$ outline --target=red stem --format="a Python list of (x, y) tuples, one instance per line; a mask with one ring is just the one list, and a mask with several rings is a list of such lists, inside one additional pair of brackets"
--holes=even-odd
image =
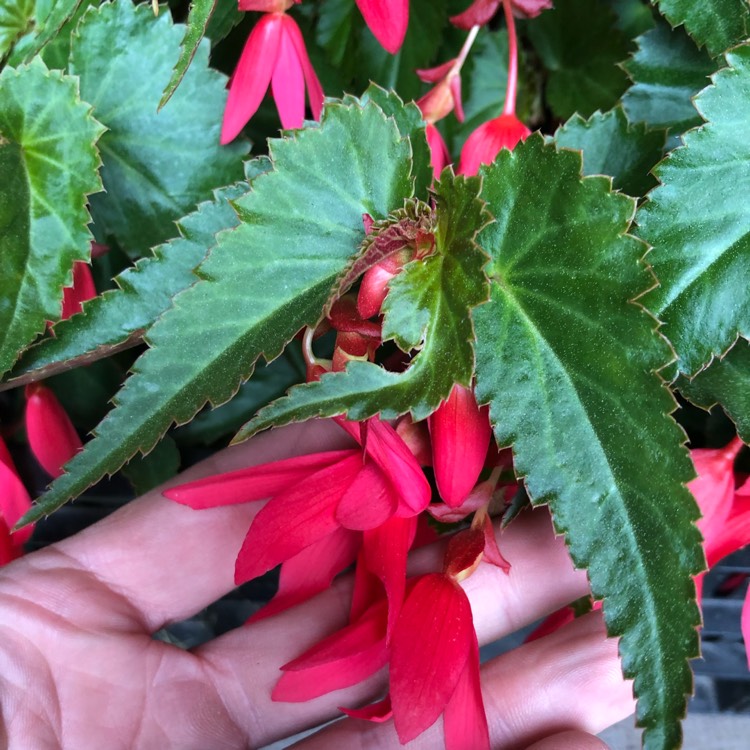
[(517, 90), (518, 68), (518, 60), (517, 37), (516, 33), (515, 20), (512, 13), (511, 0), (503, 0), (504, 11), (508, 32), (509, 59), (508, 70), (508, 75), (506, 95), (503, 111), (503, 115), (515, 115)]

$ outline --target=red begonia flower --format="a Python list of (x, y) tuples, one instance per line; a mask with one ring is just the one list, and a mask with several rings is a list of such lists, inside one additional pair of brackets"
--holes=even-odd
[(409, 0), (355, 0), (368, 27), (375, 37), (385, 50), (392, 54), (396, 53), (403, 43), (408, 26), (409, 16)]
[(502, 148), (512, 149), (532, 132), (513, 114), (503, 114), (498, 117), (482, 124), (470, 135), (463, 146), (458, 173), (466, 175), (476, 175), (481, 164), (491, 164)]
[(339, 707), (340, 710), (352, 718), (363, 719), (375, 723), (382, 723), (392, 718), (392, 708), (390, 695), (387, 695), (384, 699), (359, 709), (355, 709)]
[(97, 292), (94, 283), (89, 264), (82, 261), (77, 261), (73, 267), (73, 281), (72, 286), (63, 289), (63, 295), (61, 319), (66, 319), (75, 314), (81, 312), (83, 303), (96, 296)]
[(440, 132), (435, 125), (431, 123), (427, 123), (425, 132), (430, 152), (430, 160), (433, 171), (433, 175), (437, 179), (447, 165), (451, 163), (451, 157), (446, 144)]
[[(447, 575), (435, 573), (420, 577), (407, 597), (393, 632), (390, 661), (390, 693), (396, 730), (402, 743), (412, 740), (429, 727), (446, 711), (448, 723), (446, 739), (458, 747), (457, 726), (477, 727), (471, 747), (475, 750), (489, 749), (486, 730), (486, 719), (478, 684), (478, 674), (472, 674), (472, 670), (478, 670), (478, 651), (469, 601), (461, 587)], [(457, 702), (448, 708), (454, 697)]]
[(324, 95), (320, 84), (308, 57), (300, 30), (293, 18), (285, 13), (274, 12), (264, 15), (251, 31), (231, 80), (222, 128), (221, 143), (226, 144), (233, 140), (258, 109), (270, 84), (283, 127), (289, 129), (303, 127), (305, 86), (315, 120), (320, 117)]
[(15, 524), (31, 507), (31, 500), (17, 473), (16, 468), (4, 442), (0, 436), (0, 566), (22, 555), (22, 546), (32, 533), (32, 527), (28, 526), (15, 532), (10, 531)]
[(449, 396), (430, 417), (428, 421), (433, 450), (433, 466), (438, 489), (443, 500), (452, 508), (457, 508), (464, 502), (476, 483), (483, 466), (490, 441), (491, 431), (486, 406), (480, 409), (471, 389), (457, 384)]
[(271, 601), (248, 619), (248, 624), (282, 612), (307, 600), (329, 588), (335, 576), (351, 564), (354, 560), (361, 545), (361, 534), (341, 527), (328, 536), (312, 544), (280, 565), (279, 588)]
[(293, 702), (303, 702), (332, 691), (351, 686), (371, 676), (387, 663), (387, 652), (385, 640), (387, 609), (386, 602), (382, 600), (370, 608), (355, 622), (333, 634), (314, 646), (302, 655), (282, 667), (283, 674), (272, 692), (272, 699), (276, 701)]
[(55, 479), (63, 473), (62, 467), (82, 448), (82, 443), (69, 417), (53, 392), (47, 387), (39, 383), (33, 383), (26, 386), (25, 392), (26, 400), (25, 423), (29, 445), (35, 457), (44, 470)]
[(396, 275), (396, 271), (392, 271), (380, 263), (367, 270), (363, 276), (357, 298), (357, 309), (362, 318), (367, 319), (379, 314), (383, 303), (388, 293), (388, 283)]
[[(485, 25), (490, 21), (502, 4), (502, 0), (475, 0), (466, 10), (459, 14), (450, 18), (451, 23), (460, 28), (468, 30), (477, 25)], [(514, 14), (529, 18), (536, 17), (544, 10), (552, 7), (552, 0), (511, 0), (511, 6)]]

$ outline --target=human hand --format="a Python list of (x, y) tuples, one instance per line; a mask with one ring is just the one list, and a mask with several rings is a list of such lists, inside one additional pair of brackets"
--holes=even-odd
[[(351, 584), (341, 579), (330, 590), (303, 605), (232, 632), (189, 652), (150, 637), (166, 623), (189, 617), (233, 588), (234, 559), (259, 503), (195, 511), (165, 499), (155, 490), (76, 536), (29, 555), (0, 569), (0, 744), (13, 750), (114, 748), (167, 750), (173, 748), (219, 749), (258, 747), (335, 717), (339, 704), (355, 705), (375, 698), (385, 686), (383, 671), (367, 682), (302, 704), (272, 703), (270, 696), (282, 665), (346, 622)], [(615, 641), (607, 638), (598, 612), (579, 619), (551, 635), (492, 660), (482, 668), (483, 693), (493, 747), (567, 750), (605, 747), (591, 735), (633, 712), (632, 689), (621, 677)], [(573, 569), (561, 539), (554, 538), (548, 513), (541, 510), (525, 514), (502, 533), (502, 552), (513, 566), (509, 576), (486, 564), (465, 582), (481, 644), (502, 637), (587, 593), (586, 574)], [(343, 433), (326, 423), (310, 423), (279, 430), (222, 452), (183, 474), (175, 483), (258, 463), (342, 445)], [(391, 722), (379, 725), (347, 718), (300, 742), (300, 748), (400, 748)], [(441, 555), (436, 545), (414, 553), (411, 573), (437, 568)], [(442, 745), (439, 722), (408, 746), (431, 749)]]

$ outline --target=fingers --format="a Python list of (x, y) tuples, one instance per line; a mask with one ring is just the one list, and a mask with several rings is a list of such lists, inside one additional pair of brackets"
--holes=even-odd
[[(187, 618), (234, 588), (234, 562), (251, 521), (264, 503), (258, 503), (196, 511), (162, 497), (160, 488), (131, 503), (94, 526), (35, 555), (35, 562), (42, 567), (55, 567), (66, 558), (124, 597), (134, 609), (145, 629), (155, 631), (167, 621)], [(246, 443), (220, 452), (176, 478), (169, 484), (177, 484), (197, 478), (305, 453), (335, 449), (348, 445), (350, 441), (344, 432), (331, 422), (317, 421), (275, 430)]]
[[(271, 691), (280, 674), (279, 667), (346, 623), (349, 601), (347, 583), (340, 583), (331, 590), (300, 607), (228, 634), (208, 644), (198, 651), (227, 699), (227, 706), (235, 721), (246, 730), (254, 745), (262, 745), (336, 716), (338, 706), (353, 706), (375, 697), (385, 684), (384, 674), (364, 684), (300, 704), (274, 703), (270, 700)], [(561, 539), (554, 537), (551, 521), (546, 509), (524, 514), (502, 534), (499, 544), (512, 566), (509, 576), (489, 565), (483, 565), (464, 584), (469, 597), (480, 642), (486, 643), (514, 631), (587, 593), (588, 587), (585, 573), (574, 570)], [(414, 553), (410, 571), (411, 575), (439, 568), (440, 544)]]
[[(496, 658), (482, 667), (483, 695), (489, 723), (491, 747), (506, 750), (606, 750), (606, 745), (591, 735), (628, 716), (634, 709), (631, 684), (622, 679), (616, 641), (606, 638), (600, 613), (596, 612), (579, 619), (550, 635)], [(397, 750), (400, 746), (391, 721), (380, 725), (351, 719), (345, 719), (296, 744), (298, 750), (322, 750), (333, 747), (360, 748), (370, 750)], [(442, 724), (440, 720), (409, 745), (411, 750), (427, 750), (442, 746)]]
[(575, 731), (565, 731), (536, 742), (526, 750), (609, 750), (608, 746), (603, 741), (592, 735), (587, 733)]

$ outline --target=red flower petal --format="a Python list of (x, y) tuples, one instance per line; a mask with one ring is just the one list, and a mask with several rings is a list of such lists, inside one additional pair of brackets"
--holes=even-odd
[(388, 520), (394, 514), (397, 504), (397, 499), (390, 484), (379, 468), (374, 463), (367, 463), (360, 470), (353, 482), (347, 489), (339, 502), (336, 511), (336, 519), (345, 529), (358, 530), (367, 530), (376, 528)]
[(235, 568), (235, 581), (238, 585), (262, 574), (299, 553), (307, 547), (334, 532), (339, 527), (335, 517), (335, 510), (340, 498), (354, 479), (362, 465), (361, 455), (355, 454), (315, 473), (286, 491), (273, 497), (258, 513), (252, 523), (237, 558)]
[(286, 16), (285, 25), (285, 30), (295, 47), (305, 80), (310, 105), (314, 118), (319, 121), (324, 101), (324, 92), (307, 53), (303, 38), (298, 26), (291, 16)]
[(469, 137), (463, 146), (458, 174), (475, 175), (478, 171), (481, 164), (489, 164), (493, 162), (502, 148), (512, 149), (530, 134), (530, 130), (513, 115), (502, 115), (479, 126)]
[(748, 663), (748, 667), (750, 668), (750, 589), (748, 589), (743, 605), (741, 619), (741, 630), (745, 646)]
[(430, 159), (434, 177), (438, 178), (446, 166), (451, 163), (451, 158), (446, 144), (440, 132), (435, 125), (428, 123), (426, 127), (426, 136), (430, 150)]
[(328, 637), (299, 657), (281, 668), (284, 672), (272, 692), (272, 699), (276, 701), (295, 702), (306, 701), (332, 691), (351, 686), (371, 676), (388, 662), (385, 641), (386, 606), (383, 602), (369, 609), (361, 619)]
[(464, 122), (465, 117), (462, 104), (462, 97), (461, 86), (462, 84), (460, 75), (453, 75), (449, 81), (449, 85), (451, 89), (453, 100), (456, 119), (460, 122)]
[(529, 643), (539, 639), (557, 631), (557, 630), (575, 619), (575, 612), (571, 606), (566, 606), (559, 609), (548, 616), (532, 631), (525, 638), (524, 643)]
[(393, 633), (391, 648), (390, 686), (395, 726), (402, 745), (415, 738), (435, 722), (446, 706), (458, 683), (472, 647), (474, 634), (471, 610), (468, 599), (460, 586), (441, 574), (430, 574), (420, 578), (406, 600)]
[(73, 265), (73, 283), (71, 287), (66, 287), (63, 291), (63, 295), (61, 319), (65, 319), (82, 311), (82, 303), (96, 296), (97, 292), (94, 283), (90, 267), (86, 262), (78, 261)]
[(364, 563), (368, 570), (381, 581), (386, 591), (388, 602), (388, 621), (387, 634), (389, 640), (392, 633), (403, 603), (406, 582), (406, 567), (408, 554), (415, 537), (417, 525), (417, 516), (405, 519), (392, 518), (374, 530), (366, 532), (363, 536), (363, 551)]
[(362, 318), (367, 319), (379, 314), (383, 302), (388, 294), (388, 283), (396, 275), (379, 264), (368, 269), (363, 276), (357, 299), (357, 310)]
[(552, 8), (552, 0), (512, 0), (512, 6), (517, 15), (522, 15), (528, 18), (532, 18), (538, 16), (543, 10)]
[[(6, 528), (9, 534), (9, 530), (32, 505), (31, 500), (23, 484), (15, 471), (12, 462), (0, 438), (0, 527)], [(21, 546), (31, 535), (33, 527), (29, 526), (13, 533), (10, 538), (15, 546)]]
[(353, 562), (361, 545), (361, 535), (340, 527), (330, 535), (310, 545), (301, 552), (285, 561), (281, 567), (278, 592), (268, 604), (249, 618), (248, 623), (257, 621), (276, 614), (306, 601), (329, 587), (336, 575)]
[[(287, 22), (283, 23), (276, 65), (272, 74), (271, 85), (272, 92), (279, 114), (282, 125), (285, 129), (296, 129), (302, 127), (305, 114), (305, 90), (304, 77), (295, 46), (288, 31), (289, 26)], [(289, 19), (294, 23), (292, 19), (285, 15), (284, 20)]]
[(449, 18), (452, 24), (462, 29), (469, 30), (476, 25), (485, 25), (491, 20), (501, 4), (501, 0), (474, 0), (476, 1), (460, 14)]
[(55, 395), (49, 388), (38, 383), (27, 385), (25, 391), (27, 400), (25, 416), (27, 435), (30, 447), (35, 457), (48, 474), (55, 478), (63, 474), (62, 467), (82, 448), (82, 443), (69, 417)]
[(452, 508), (457, 508), (465, 501), (475, 484), (483, 467), (491, 435), (491, 431), (486, 408), (479, 409), (471, 389), (457, 384), (446, 401), (431, 415), (428, 421), (433, 449), (433, 464), (437, 486), (443, 500)]
[(304, 455), (212, 476), (165, 490), (162, 494), (170, 499), (196, 509), (201, 509), (242, 503), (266, 499), (302, 481), (316, 472), (336, 464), (345, 459), (359, 454), (358, 450), (350, 449)]
[(394, 54), (400, 49), (406, 33), (409, 17), (409, 0), (355, 0), (368, 26), (373, 34), (380, 43), (389, 53)]
[(475, 512), (489, 503), (495, 488), (494, 482), (490, 481), (486, 481), (480, 483), (475, 486), (466, 498), (458, 507), (454, 508), (444, 503), (433, 503), (427, 509), (430, 515), (437, 520), (446, 523), (455, 523), (461, 521), (470, 514)]
[(485, 518), (484, 527), (485, 546), (484, 551), (484, 561), (497, 567), (507, 574), (510, 572), (511, 565), (503, 556), (500, 551), (494, 531), (493, 524), (488, 514)]
[(349, 617), (350, 622), (354, 622), (361, 617), (366, 610), (375, 603), (383, 600), (384, 590), (382, 582), (367, 567), (364, 550), (364, 542), (357, 558), (352, 596)]
[(375, 723), (382, 723), (388, 720), (392, 717), (392, 709), (390, 695), (386, 695), (384, 699), (378, 702), (371, 704), (359, 709), (353, 709), (342, 707), (338, 707), (342, 712), (353, 718), (365, 720)]
[(444, 730), (446, 750), (489, 750), (490, 746), (488, 725), (481, 692), (479, 650), (476, 634), (474, 633), (469, 655), (455, 690), (446, 707), (444, 714)]
[(416, 69), (415, 72), (418, 77), (424, 82), (433, 83), (437, 83), (449, 73), (456, 61), (456, 57), (444, 63), (432, 68), (426, 69)]
[(225, 109), (220, 142), (226, 144), (232, 141), (256, 112), (264, 97), (276, 65), (280, 44), (284, 14), (271, 13), (262, 17), (251, 31), (240, 58), (231, 79), (228, 97)]

